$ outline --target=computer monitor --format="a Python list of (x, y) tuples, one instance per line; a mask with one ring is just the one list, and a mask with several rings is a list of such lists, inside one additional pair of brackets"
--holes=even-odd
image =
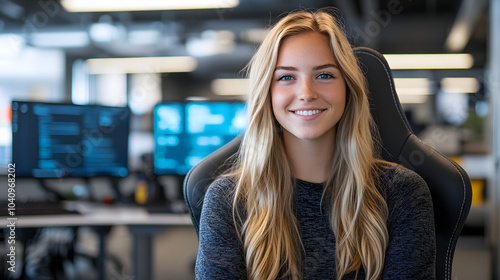
[(13, 161), (16, 165), (16, 176), (44, 178), (77, 177), (90, 177), (101, 176), (124, 177), (128, 175), (128, 141), (130, 118), (130, 110), (125, 107), (114, 107), (90, 105), (82, 105), (30, 102), (12, 101), (12, 153)]
[(173, 102), (156, 105), (154, 109), (154, 139), (155, 143), (154, 158), (154, 172), (158, 175), (185, 175), (194, 166), (204, 158), (214, 151), (230, 141), (246, 129), (246, 107), (244, 102)]

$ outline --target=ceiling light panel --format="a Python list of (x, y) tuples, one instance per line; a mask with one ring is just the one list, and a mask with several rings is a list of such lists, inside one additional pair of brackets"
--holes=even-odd
[(473, 66), (474, 62), (472, 55), (460, 53), (462, 54), (386, 54), (384, 56), (388, 62), (391, 69), (461, 69), (468, 69)]
[(427, 95), (431, 94), (430, 87), (430, 83), (429, 79), (425, 78), (394, 78), (395, 88), (396, 86), (396, 92), (400, 95)]
[(197, 66), (197, 62), (195, 58), (187, 56), (180, 56), (176, 57), (142, 57), (120, 58), (98, 58), (85, 60), (90, 74), (110, 74), (133, 73), (157, 73), (190, 72), (195, 70)]
[(235, 7), (239, 4), (239, 0), (190, 0), (186, 1), (172, 0), (146, 0), (144, 1), (128, 0), (61, 0), (62, 5), (68, 12), (93, 12), (116, 11), (134, 11), (157, 10), (173, 10), (196, 9), (212, 9), (231, 8)]
[(85, 31), (54, 31), (52, 32), (37, 32), (32, 34), (30, 39), (30, 43), (36, 47), (55, 48), (73, 48), (84, 47), (90, 44), (89, 34)]
[(233, 78), (235, 79), (216, 79), (212, 81), (211, 85), (211, 89), (215, 94), (220, 95), (246, 95), (249, 84), (248, 79), (239, 79)]
[(465, 77), (461, 78), (443, 78), (441, 81), (441, 87), (445, 92), (454, 93), (475, 93), (479, 90), (480, 86), (479, 82), (476, 78), (470, 77)]

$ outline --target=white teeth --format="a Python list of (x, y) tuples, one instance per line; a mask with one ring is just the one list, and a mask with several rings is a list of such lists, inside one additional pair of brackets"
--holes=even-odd
[(304, 116), (309, 116), (317, 114), (321, 112), (323, 110), (297, 110), (299, 111), (295, 111), (295, 115), (296, 114)]

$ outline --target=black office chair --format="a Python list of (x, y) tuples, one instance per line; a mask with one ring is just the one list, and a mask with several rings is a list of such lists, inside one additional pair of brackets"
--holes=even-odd
[[(437, 250), (436, 261), (436, 279), (451, 279), (453, 258), (457, 240), (467, 218), (471, 203), (472, 194), (470, 182), (468, 175), (459, 165), (417, 138), (413, 133), (401, 107), (394, 85), (392, 74), (388, 64), (383, 56), (376, 51), (366, 48), (356, 48), (354, 52), (367, 79), (371, 111), (378, 128), (383, 147), (382, 157), (386, 160), (399, 163), (416, 172), (425, 180), (431, 192), (434, 208)], [(187, 175), (184, 182), (184, 196), (187, 204), (197, 233), (199, 229), (199, 224), (204, 194), (207, 188), (214, 179), (225, 170), (226, 159), (238, 151), (242, 136), (240, 136), (210, 155), (192, 169)]]

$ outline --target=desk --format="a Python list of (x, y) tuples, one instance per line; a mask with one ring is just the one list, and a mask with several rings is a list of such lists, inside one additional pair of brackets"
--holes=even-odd
[[(102, 227), (103, 230), (97, 230), (99, 238), (99, 252), (98, 267), (99, 279), (105, 280), (104, 262), (106, 254), (105, 249), (105, 240), (111, 226), (122, 225), (127, 225), (134, 239), (133, 252), (133, 272), (136, 279), (152, 279), (152, 237), (166, 226), (188, 226), (192, 225), (191, 219), (189, 214), (158, 214), (160, 213), (150, 214), (142, 207), (114, 205), (109, 206), (86, 202), (72, 202), (68, 204), (68, 208), (75, 209), (82, 214), (78, 215), (47, 215), (25, 216), (17, 216), (16, 227), (40, 227), (63, 226), (81, 226)], [(7, 224), (7, 218), (12, 218), (5, 216), (0, 217)]]

